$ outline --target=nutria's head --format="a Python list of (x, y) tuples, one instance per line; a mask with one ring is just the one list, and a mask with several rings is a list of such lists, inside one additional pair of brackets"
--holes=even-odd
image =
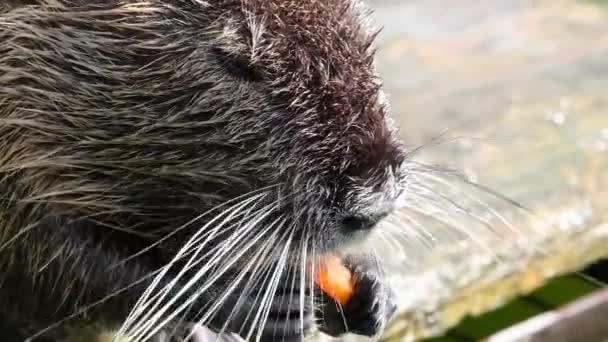
[(319, 244), (316, 248), (333, 248), (368, 230), (390, 210), (399, 191), (403, 154), (387, 120), (387, 108), (373, 64), (372, 37), (358, 2), (347, 0), (315, 1), (256, 0), (194, 1), (112, 1), (81, 5), (78, 1), (50, 2), (42, 7), (13, 9), (11, 26), (3, 34), (18, 37), (2, 47), (3, 64), (13, 68), (3, 71), (3, 103), (16, 103), (16, 108), (4, 108), (2, 118), (16, 120), (3, 128), (3, 167), (19, 169), (29, 196), (42, 197), (56, 210), (77, 219), (95, 220), (122, 231), (130, 231), (158, 237), (179, 227), (214, 207), (245, 194), (265, 195), (254, 204), (273, 208), (267, 218), (283, 229), (294, 229), (295, 239), (307, 235)]
[(276, 247), (290, 245), (289, 251), (322, 253), (339, 248), (367, 234), (392, 208), (402, 189), (404, 153), (392, 130), (380, 84), (374, 69), (373, 34), (366, 25), (366, 14), (357, 0), (277, 0), (91, 1), (61, 0), (57, 1), (29, 1), (27, 6), (3, 8), (0, 36), (0, 173), (12, 203), (28, 203), (11, 211), (9, 221), (26, 226), (30, 217), (61, 217), (57, 222), (97, 227), (90, 236), (131, 254), (145, 248), (157, 265), (164, 265), (179, 252), (196, 233), (195, 246), (205, 243), (207, 248), (230, 245), (230, 249), (256, 251), (256, 246), (271, 244)]

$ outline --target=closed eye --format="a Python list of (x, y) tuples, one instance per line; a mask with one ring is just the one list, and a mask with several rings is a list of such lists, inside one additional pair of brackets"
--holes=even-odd
[(260, 75), (256, 71), (254, 66), (248, 61), (244, 58), (239, 56), (235, 56), (230, 54), (229, 53), (218, 48), (214, 49), (214, 53), (220, 65), (233, 77), (252, 82), (260, 81), (261, 79)]

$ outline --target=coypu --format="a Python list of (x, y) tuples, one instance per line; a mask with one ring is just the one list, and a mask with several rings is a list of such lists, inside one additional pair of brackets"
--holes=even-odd
[(37, 1), (5, 1), (0, 7), (0, 240), (0, 317), (37, 337), (58, 333), (62, 326), (100, 322), (116, 327), (135, 340), (147, 340), (162, 328), (199, 321), (217, 331), (238, 333), (247, 339), (299, 339), (314, 327), (336, 337), (348, 331), (369, 336), (379, 333), (394, 310), (390, 288), (382, 278), (381, 267), (370, 254), (344, 257), (356, 279), (354, 299), (342, 308), (317, 290), (308, 275), (315, 260), (365, 238), (378, 222), (391, 213), (404, 189), (406, 154), (388, 116), (388, 108), (374, 64), (373, 38), (366, 9), (356, 0), (81, 0), (41, 0)]

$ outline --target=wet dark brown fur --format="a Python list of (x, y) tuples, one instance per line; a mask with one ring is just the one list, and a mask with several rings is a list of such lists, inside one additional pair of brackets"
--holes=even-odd
[[(389, 211), (401, 190), (403, 151), (393, 135), (379, 81), (373, 67), (372, 33), (365, 24), (367, 17), (357, 1), (335, 0), (86, 1), (50, 0), (46, 1), (5, 1), (0, 4), (0, 247), (0, 305), (4, 319), (42, 328), (109, 296), (113, 296), (76, 316), (74, 320), (121, 322), (150, 282), (145, 276), (167, 264), (192, 233), (206, 222), (187, 225), (192, 219), (229, 200), (263, 188), (267, 196), (263, 204), (278, 202), (272, 216), (294, 231), (294, 242), (309, 237), (320, 253), (335, 250), (367, 232)], [(378, 310), (384, 310), (384, 299), (376, 287), (365, 293)], [(222, 290), (221, 283), (200, 298), (200, 307), (217, 297)], [(371, 330), (374, 334), (386, 317), (374, 311)]]

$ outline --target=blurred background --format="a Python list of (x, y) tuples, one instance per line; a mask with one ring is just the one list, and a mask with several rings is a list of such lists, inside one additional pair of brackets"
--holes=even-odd
[(445, 130), (452, 130), (450, 136), (463, 138), (433, 151), (436, 160), (465, 169), (482, 182), (489, 182), (523, 201), (529, 198), (512, 188), (547, 185), (547, 193), (542, 193), (543, 200), (562, 191), (562, 187), (576, 183), (575, 177), (564, 180), (551, 179), (564, 168), (575, 167), (586, 154), (608, 154), (608, 0), (573, 1), (549, 0), (368, 0), (375, 12), (376, 23), (383, 28), (379, 41), (378, 66), (404, 139), (412, 145), (418, 145)]
[[(586, 234), (608, 222), (608, 123), (608, 0), (367, 0), (375, 12), (375, 23), (383, 29), (379, 37), (378, 67), (390, 99), (392, 110), (404, 140), (412, 147), (427, 144), (418, 157), (426, 163), (448, 166), (461, 171), (472, 180), (514, 200), (532, 211), (546, 223), (543, 232), (550, 236), (559, 236), (573, 227)], [(572, 300), (588, 291), (565, 283), (545, 291), (545, 301), (550, 301), (563, 292), (572, 295), (562, 301), (535, 305), (519, 302), (520, 318), (501, 318), (503, 325), (492, 325), (492, 319), (480, 322), (468, 321), (468, 327), (446, 339), (452, 341), (477, 340), (520, 320)], [(498, 210), (494, 220), (505, 217), (525, 236), (539, 230), (515, 205), (495, 197), (484, 200), (481, 212), (490, 208)], [(400, 279), (403, 292), (414, 292), (411, 282), (417, 282), (420, 274), (442, 263), (427, 255), (407, 255), (395, 265), (395, 273), (409, 272), (414, 276)], [(556, 274), (583, 265), (582, 255), (592, 255), (592, 239), (567, 246), (575, 238), (569, 237), (546, 247), (550, 251), (577, 250), (581, 255), (565, 257), (554, 263), (551, 271)], [(504, 237), (499, 240), (490, 238), (484, 240), (493, 248), (514, 241)], [(478, 241), (471, 241), (463, 250), (462, 256), (477, 248)], [(454, 286), (445, 298), (457, 296), (462, 287)], [(512, 268), (526, 268), (538, 255)], [(466, 197), (466, 190), (451, 193), (452, 198)], [(441, 304), (427, 302), (415, 302), (437, 309)], [(539, 300), (543, 293), (526, 297), (530, 302)], [(403, 316), (405, 322), (421, 312), (411, 312)], [(405, 295), (401, 300), (413, 307), (412, 299)], [(442, 134), (441, 143), (427, 143)], [(518, 258), (507, 259), (503, 263), (515, 263)], [(457, 283), (460, 278), (454, 277), (448, 282)], [(405, 253), (416, 254), (416, 250), (411, 248)], [(414, 260), (405, 268), (405, 259)], [(540, 287), (540, 281), (527, 289)], [(487, 225), (477, 232), (488, 231)], [(463, 274), (473, 270), (460, 269)]]

